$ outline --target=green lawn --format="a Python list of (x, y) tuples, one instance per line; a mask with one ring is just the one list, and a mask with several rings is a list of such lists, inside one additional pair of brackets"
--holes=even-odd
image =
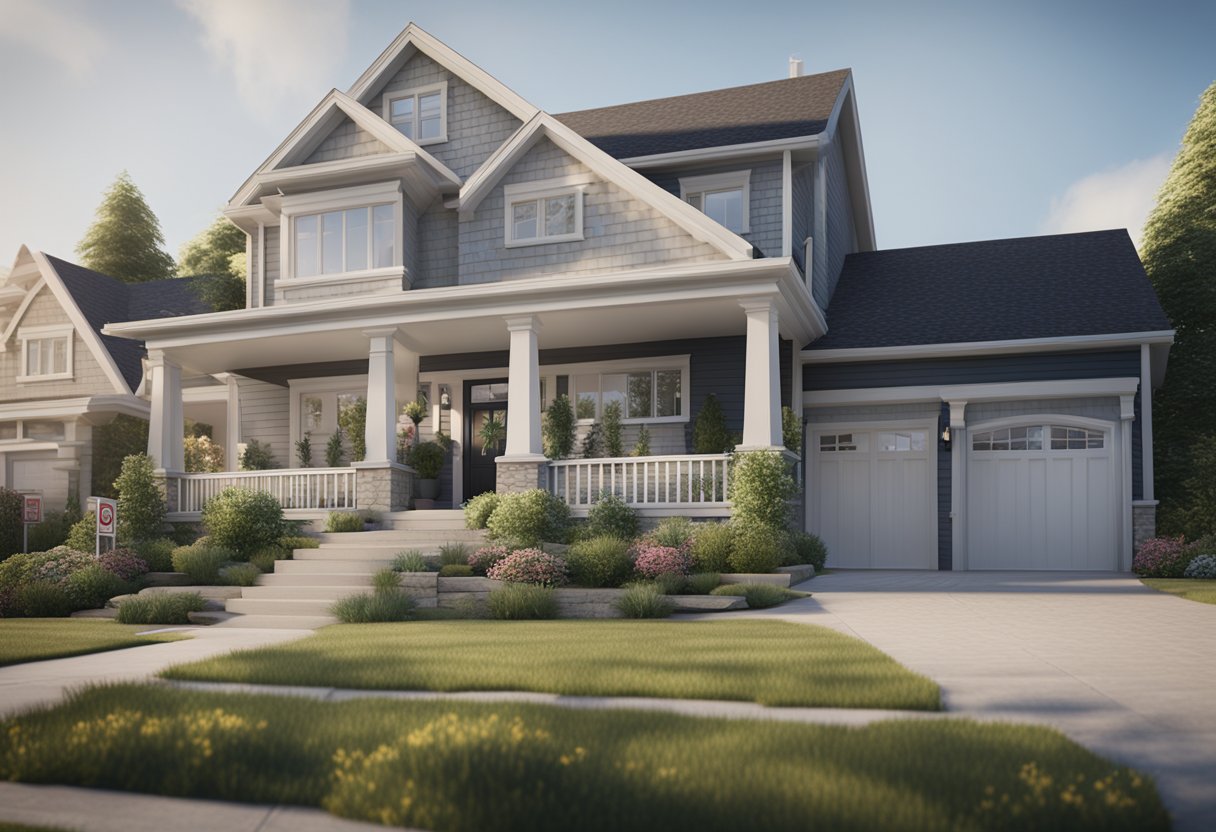
[(0, 666), (100, 652), (181, 639), (182, 635), (168, 633), (146, 636), (136, 636), (138, 632), (150, 629), (146, 626), (123, 625), (107, 620), (59, 618), (35, 619), (19, 619), (0, 619)]
[(436, 830), (732, 830), (879, 829), (908, 830), (1165, 830), (1169, 822), (1150, 780), (1087, 751), (1052, 729), (960, 720), (908, 720), (851, 728), (765, 721), (709, 719), (624, 710), (576, 710), (536, 705), (374, 700), (328, 703), (299, 698), (186, 691), (151, 685), (119, 685), (86, 689), (59, 706), (0, 723), (0, 778), (247, 802), (320, 806), (337, 815)]
[(1142, 583), (1153, 589), (1178, 596), (1188, 600), (1211, 604), (1216, 604), (1216, 580), (1204, 579), (1143, 578)]
[(390, 690), (516, 690), (592, 696), (639, 696), (754, 701), (764, 705), (939, 710), (940, 690), (932, 680), (909, 671), (869, 644), (825, 628), (775, 621), (672, 622), (631, 620), (512, 622), (466, 620), (330, 626), (308, 639), (169, 668), (163, 675), (172, 679)]

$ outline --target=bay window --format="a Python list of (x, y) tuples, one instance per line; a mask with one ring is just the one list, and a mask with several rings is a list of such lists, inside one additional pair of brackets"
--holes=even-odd
[(295, 276), (302, 277), (363, 271), (372, 268), (391, 267), (395, 262), (395, 234), (394, 223), (395, 209), (391, 203), (315, 214), (297, 215), (294, 220)]

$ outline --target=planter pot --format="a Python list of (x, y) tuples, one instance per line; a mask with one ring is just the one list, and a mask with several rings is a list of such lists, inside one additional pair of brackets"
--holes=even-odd
[(439, 494), (440, 486), (439, 480), (435, 479), (417, 479), (418, 490), (417, 497), (429, 500), (433, 500), (437, 498)]
[(435, 501), (431, 499), (415, 498), (414, 505), (415, 510), (429, 510), (435, 508)]

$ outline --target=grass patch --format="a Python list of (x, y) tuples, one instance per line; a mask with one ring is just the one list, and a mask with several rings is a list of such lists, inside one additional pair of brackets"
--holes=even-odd
[(594, 696), (642, 696), (751, 701), (771, 705), (939, 710), (939, 688), (931, 680), (908, 670), (863, 641), (824, 628), (777, 621), (746, 620), (701, 622), (609, 621), (498, 622), (469, 620), (417, 622), (395, 625), (326, 627), (308, 639), (169, 668), (162, 675), (171, 679), (391, 690), (520, 690)]
[(169, 690), (153, 686), (122, 685), (85, 689), (57, 707), (0, 723), (0, 778), (253, 803), (321, 806), (334, 814), (399, 826), (449, 830), (715, 830), (719, 829), (1132, 830), (1168, 830), (1169, 820), (1150, 779), (1094, 755), (1052, 729), (960, 720), (885, 722), (862, 728), (687, 717), (661, 713), (611, 710), (588, 711), (509, 703), (403, 702), (370, 699), (327, 704), (298, 698)]
[(1210, 604), (1216, 604), (1216, 580), (1203, 579), (1167, 578), (1142, 578), (1141, 582), (1152, 589), (1178, 596), (1187, 600)]
[(180, 639), (185, 637), (178, 634), (136, 635), (143, 627), (121, 625), (111, 621), (80, 619), (0, 619), (0, 666), (81, 655)]
[(788, 588), (770, 584), (754, 583), (746, 584), (725, 584), (712, 589), (709, 594), (720, 596), (740, 596), (745, 598), (749, 608), (758, 609), (773, 607), (790, 600), (811, 597), (812, 593), (794, 590)]

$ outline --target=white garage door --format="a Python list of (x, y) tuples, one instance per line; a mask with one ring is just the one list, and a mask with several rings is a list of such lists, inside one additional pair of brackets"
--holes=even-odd
[(68, 473), (64, 470), (58, 470), (52, 467), (60, 461), (54, 452), (8, 454), (8, 470), (7, 474), (9, 487), (19, 491), (42, 491), (44, 510), (61, 510), (65, 507), (68, 494)]
[(1111, 429), (1043, 423), (974, 431), (970, 434), (967, 493), (968, 569), (1109, 570), (1118, 569), (1117, 531), (1118, 498)]
[(811, 450), (812, 475), (808, 497), (812, 530), (822, 537), (829, 551), (827, 566), (851, 568), (936, 569), (936, 440), (932, 426), (909, 428), (885, 428), (881, 430), (854, 430), (834, 429), (815, 433)]

